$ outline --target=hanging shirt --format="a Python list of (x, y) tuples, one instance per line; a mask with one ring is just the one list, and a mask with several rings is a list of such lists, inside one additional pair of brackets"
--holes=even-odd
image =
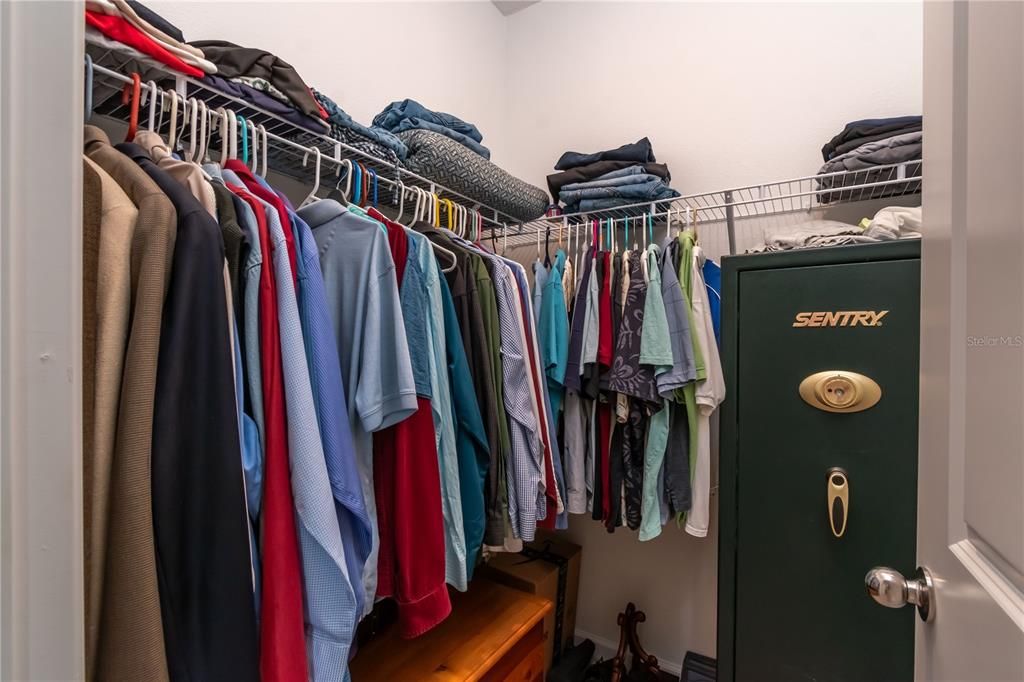
[(456, 425), (456, 443), (459, 461), (460, 492), (466, 548), (466, 576), (471, 579), (481, 551), (486, 524), (484, 488), (489, 462), (487, 437), (474, 389), (452, 298), (446, 280), (440, 276), (447, 354), (448, 379), (451, 387), (453, 417)]
[(709, 306), (716, 343), (720, 348), (721, 342), (721, 269), (719, 265), (710, 259), (706, 259), (702, 268), (702, 274), (706, 286)]
[(710, 492), (711, 484), (710, 461), (710, 416), (725, 397), (725, 383), (717, 346), (714, 340), (713, 327), (707, 291), (701, 273), (703, 255), (699, 246), (693, 246), (692, 272), (694, 292), (693, 307), (699, 341), (705, 352), (706, 379), (698, 383), (696, 390), (696, 403), (698, 408), (697, 427), (697, 451), (696, 464), (693, 474), (693, 502), (691, 510), (687, 516), (686, 531), (692, 535), (703, 538), (707, 535), (710, 516)]
[(539, 258), (533, 263), (534, 283), (532, 301), (533, 315), (536, 320), (540, 320), (543, 296), (548, 282), (551, 276), (551, 272)]
[(546, 504), (546, 509), (538, 509), (538, 520), (543, 522), (542, 527), (552, 529), (556, 528), (556, 517), (564, 512), (564, 506), (558, 480), (559, 476), (555, 469), (555, 461), (560, 459), (557, 455), (550, 415), (546, 399), (546, 390), (536, 334), (536, 326), (529, 297), (529, 289), (524, 268), (516, 262), (503, 259), (513, 274), (518, 291), (521, 306), (517, 311), (521, 323), (533, 410), (539, 426), (542, 449)]
[(520, 303), (514, 276), (509, 268), (498, 257), (488, 256), (488, 260), (495, 286), (501, 337), (501, 351), (505, 409), (508, 416), (511, 447), (511, 458), (507, 464), (509, 513), (514, 537), (527, 541), (534, 540), (538, 511), (545, 502), (543, 447), (539, 437), (539, 425), (533, 405), (527, 362), (528, 358), (522, 328)]
[(588, 251), (584, 258), (584, 264), (581, 274), (581, 281), (576, 290), (576, 296), (572, 308), (572, 318), (570, 326), (569, 345), (564, 383), (568, 389), (579, 391), (581, 387), (581, 379), (583, 364), (583, 348), (585, 343), (586, 327), (589, 315), (588, 299), (590, 291), (589, 284), (593, 263), (592, 253)]
[(378, 559), (378, 597), (394, 596), (399, 608), (399, 629), (403, 637), (419, 636), (446, 618), (451, 609), (445, 578), (445, 548), (440, 476), (433, 417), (430, 402), (431, 394), (427, 288), (420, 271), (416, 242), (408, 239), (406, 229), (371, 210), (371, 216), (385, 223), (396, 275), (417, 392), (417, 411), (407, 419), (374, 433), (374, 480), (380, 548)]
[[(706, 378), (705, 356), (707, 352), (702, 343), (696, 315), (693, 308), (696, 285), (693, 276), (693, 249), (696, 243), (696, 236), (693, 230), (684, 230), (676, 237), (680, 246), (678, 253), (679, 260), (677, 266), (681, 285), (687, 302), (695, 364), (696, 378), (699, 383)], [(696, 436), (698, 428), (698, 410), (696, 400), (696, 384), (689, 384), (682, 388), (689, 433), (689, 464), (691, 480), (696, 470), (696, 462), (698, 454), (698, 440)]]
[[(259, 328), (259, 299), (262, 253), (257, 220), (252, 208), (243, 200), (232, 193), (238, 223), (244, 234), (248, 247), (245, 251), (241, 289), (243, 296), (241, 320), (243, 362), (247, 386), (243, 386), (244, 410), (243, 466), (250, 519), (255, 528), (258, 523), (262, 502), (264, 460), (263, 449), (266, 439), (263, 405)], [(226, 188), (219, 166), (212, 166), (216, 173), (210, 173), (215, 184)], [(234, 184), (241, 188), (242, 182), (233, 175)], [(250, 433), (250, 424), (255, 425), (256, 435)]]
[[(424, 235), (456, 254), (456, 267), (445, 275), (449, 285), (463, 346), (467, 359), (476, 399), (486, 434), (487, 446), (484, 451), (489, 461), (482, 468), (484, 475), (484, 501), (486, 512), (484, 544), (499, 545), (503, 543), (507, 514), (507, 495), (505, 489), (502, 427), (507, 428), (501, 404), (500, 367), (496, 375), (493, 369), (491, 347), (499, 344), (490, 337), (498, 334), (497, 329), (491, 330), (490, 324), (495, 314), (493, 284), (480, 258), (454, 242), (439, 230), (423, 229)], [(467, 531), (467, 563), (471, 568), (470, 537)], [(457, 430), (461, 455), (465, 442)], [(464, 522), (467, 517), (464, 499)], [(507, 443), (507, 432), (503, 440)]]
[(371, 549), (363, 574), (366, 608), (373, 604), (376, 591), (378, 546), (373, 480), (373, 445), (371, 433), (401, 421), (417, 410), (416, 392), (393, 262), (384, 228), (376, 221), (353, 214), (332, 200), (322, 200), (301, 208), (299, 214), (311, 227), (319, 250), (328, 308), (332, 320), (347, 401), (348, 414), (364, 496), (373, 534)]
[[(342, 540), (348, 576), (353, 586), (361, 585), (364, 567), (372, 548), (372, 529), (360, 480), (351, 430), (347, 421), (348, 408), (337, 352), (338, 345), (331, 322), (316, 243), (309, 225), (288, 207), (288, 213), (299, 252), (300, 278), (298, 301), (316, 412), (329, 481)], [(366, 609), (365, 595), (361, 589), (355, 590), (357, 620)], [(256, 175), (256, 181), (268, 189), (269, 185)]]
[(127, 142), (116, 147), (145, 171), (176, 206), (178, 224), (173, 263), (163, 315), (153, 421), (153, 512), (167, 659), (172, 679), (256, 678), (258, 674), (256, 627), (240, 447), (233, 383), (232, 351), (225, 306), (223, 245), (216, 222), (187, 190), (155, 165), (142, 148)]
[(569, 349), (569, 324), (563, 289), (563, 268), (567, 266), (565, 251), (559, 250), (556, 254), (543, 296), (538, 321), (538, 333), (548, 394), (555, 424), (561, 411)]
[[(641, 343), (640, 362), (653, 368), (656, 377), (671, 370), (674, 362), (666, 308), (663, 297), (658, 245), (650, 244), (644, 256), (647, 267), (648, 286)], [(663, 401), (662, 407), (652, 414), (649, 420), (644, 456), (641, 511), (641, 523), (638, 536), (641, 541), (650, 540), (659, 535), (662, 527), (660, 510), (663, 496), (663, 467), (669, 431), (669, 405)]]
[(431, 405), (434, 416), (437, 446), (441, 474), (442, 506), (445, 522), (446, 582), (461, 591), (465, 591), (469, 585), (466, 570), (466, 546), (464, 522), (462, 514), (458, 456), (452, 407), (451, 388), (447, 372), (447, 346), (441, 288), (441, 279), (430, 242), (421, 233), (409, 232), (408, 238), (416, 242), (418, 262), (427, 284), (428, 302), (428, 343), (431, 353), (430, 365), (432, 394)]
[(564, 306), (568, 312), (571, 308), (571, 304), (575, 295), (575, 288), (576, 282), (574, 268), (572, 259), (567, 259), (564, 266), (564, 270), (562, 278), (562, 284), (563, 298)]
[(248, 205), (256, 219), (259, 246), (266, 266), (260, 269), (259, 294), (259, 360), (265, 424), (263, 500), (260, 518), (262, 570), (260, 629), (260, 675), (296, 681), (306, 676), (308, 669), (304, 636), (303, 601), (297, 530), (295, 524), (294, 502), (289, 471), (290, 467), (278, 309), (277, 283), (273, 274), (270, 232), (267, 213), (262, 202), (247, 190), (241, 179), (229, 170), (224, 170), (224, 177), (230, 189)]

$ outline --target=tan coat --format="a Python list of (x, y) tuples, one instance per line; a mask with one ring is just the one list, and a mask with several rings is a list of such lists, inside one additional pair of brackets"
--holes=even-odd
[(157, 133), (148, 130), (138, 132), (133, 141), (145, 150), (156, 164), (178, 182), (187, 188), (213, 218), (217, 220), (216, 197), (212, 185), (198, 164), (175, 159), (162, 137)]
[[(85, 126), (85, 154), (120, 186), (138, 210), (130, 245), (129, 274), (128, 332), (116, 419), (116, 429), (108, 477), (94, 473), (85, 480), (85, 497), (90, 514), (85, 517), (87, 538), (103, 537), (94, 527), (105, 524), (106, 545), (101, 551), (102, 567), (90, 560), (92, 572), (102, 570), (102, 588), (89, 613), (87, 640), (92, 658), (87, 663), (87, 674), (90, 680), (153, 680), (159, 682), (169, 679), (159, 599), (153, 526), (150, 465), (154, 402), (162, 311), (171, 265), (178, 218), (171, 202), (142, 169), (111, 146), (106, 135), (96, 127)], [(101, 310), (105, 318), (122, 289), (104, 280), (110, 275), (119, 284), (124, 274), (104, 271), (96, 279), (95, 387), (93, 440), (96, 444), (112, 418), (107, 412), (113, 404), (108, 393), (100, 394), (100, 384), (106, 386), (110, 378), (106, 357), (107, 347), (115, 342), (105, 333), (118, 323), (99, 319)], [(98, 269), (101, 260), (115, 270), (126, 265), (110, 263), (108, 259), (124, 253), (125, 246), (105, 237), (107, 222), (101, 220), (99, 244), (95, 255)], [(86, 550), (94, 561), (97, 551), (87, 545)], [(103, 510), (106, 518), (93, 518)], [(99, 461), (94, 444), (93, 461)]]

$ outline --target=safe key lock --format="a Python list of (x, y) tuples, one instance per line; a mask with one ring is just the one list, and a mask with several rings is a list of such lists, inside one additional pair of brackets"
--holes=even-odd
[(875, 405), (881, 399), (881, 389), (875, 381), (865, 375), (843, 370), (828, 370), (807, 376), (800, 384), (799, 392), (803, 400), (813, 407), (827, 412), (846, 413), (863, 411)]

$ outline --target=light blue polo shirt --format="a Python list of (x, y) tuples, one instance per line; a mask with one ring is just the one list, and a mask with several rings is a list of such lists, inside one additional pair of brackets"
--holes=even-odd
[(428, 322), (430, 353), (430, 377), (432, 396), (430, 401), (433, 414), (441, 480), (441, 492), (445, 534), (446, 582), (462, 592), (468, 588), (466, 543), (461, 498), (459, 468), (448, 366), (442, 294), (436, 259), (428, 238), (416, 232), (406, 231), (410, 243), (415, 242), (416, 257), (427, 287), (429, 311)]
[(300, 209), (297, 214), (311, 227), (318, 248), (327, 307), (332, 323), (347, 403), (348, 416), (367, 512), (372, 525), (372, 545), (363, 572), (364, 616), (372, 607), (376, 593), (379, 544), (373, 483), (373, 432), (390, 427), (414, 413), (417, 407), (416, 392), (394, 266), (386, 233), (376, 221), (353, 214), (333, 200), (322, 200)]

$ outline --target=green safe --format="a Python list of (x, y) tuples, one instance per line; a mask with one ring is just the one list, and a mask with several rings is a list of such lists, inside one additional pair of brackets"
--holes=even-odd
[(909, 576), (915, 571), (916, 539), (920, 281), (920, 241), (908, 241), (736, 256), (723, 259), (722, 347), (728, 395), (721, 409), (718, 637), (718, 679), (722, 682), (814, 681), (819, 682), (912, 681), (914, 674), (914, 610), (882, 608), (867, 595), (864, 575), (876, 565), (889, 565)]

